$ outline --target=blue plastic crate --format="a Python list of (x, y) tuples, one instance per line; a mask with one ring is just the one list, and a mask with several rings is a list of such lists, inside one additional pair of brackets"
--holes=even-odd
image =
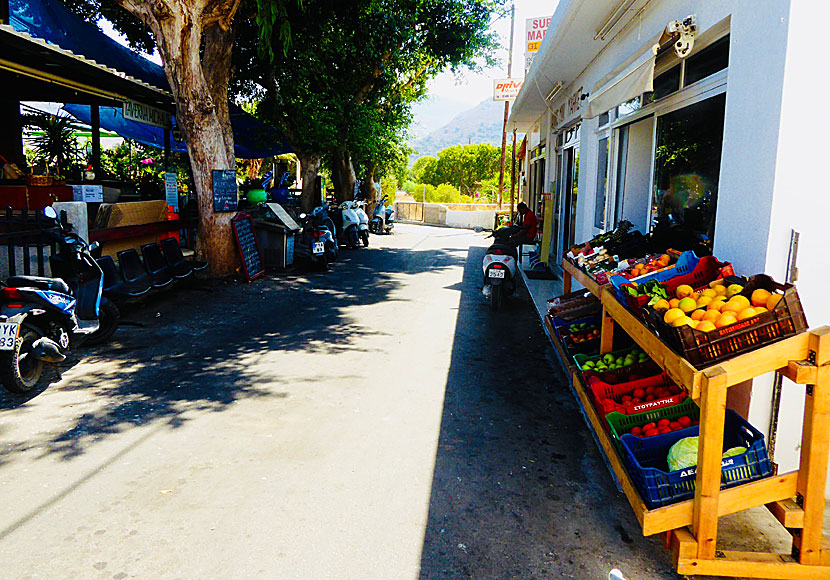
[(679, 275), (687, 274), (693, 271), (697, 266), (699, 259), (695, 253), (689, 250), (682, 253), (673, 267), (632, 279), (628, 279), (618, 273), (609, 277), (609, 281), (613, 286), (615, 294), (620, 301), (624, 304), (626, 303), (625, 292), (621, 289), (622, 284), (636, 282), (639, 284), (651, 280), (655, 280), (663, 282)]
[(563, 334), (561, 331), (562, 327), (566, 329), (571, 325), (584, 323), (595, 324), (599, 327), (601, 327), (601, 314), (596, 314), (574, 320), (567, 320), (557, 317), (553, 317), (553, 323), (556, 334), (561, 342), (564, 338)]
[[(672, 446), (682, 438), (698, 436), (700, 427), (696, 426), (643, 439), (625, 433), (620, 438), (630, 474), (644, 501), (650, 510), (693, 497), (696, 483), (696, 467), (668, 472), (667, 455)], [(724, 451), (733, 447), (742, 446), (748, 448), (746, 453), (722, 460), (721, 488), (727, 488), (766, 477), (773, 473), (762, 434), (732, 410), (726, 410), (724, 433)]]

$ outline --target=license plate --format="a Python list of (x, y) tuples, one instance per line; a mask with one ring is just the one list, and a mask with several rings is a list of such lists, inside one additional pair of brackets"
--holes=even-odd
[(13, 350), (15, 346), (16, 341), (19, 331), (19, 324), (10, 322), (0, 323), (0, 350)]
[(501, 269), (490, 269), (488, 275), (491, 278), (505, 278), (505, 271)]
[(323, 254), (325, 250), (324, 243), (325, 242), (314, 242), (312, 247), (312, 251), (314, 255), (318, 255)]

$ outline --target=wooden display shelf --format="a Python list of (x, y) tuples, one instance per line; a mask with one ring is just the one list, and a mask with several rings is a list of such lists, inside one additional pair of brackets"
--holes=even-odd
[[(805, 362), (811, 349), (809, 333), (802, 333), (722, 362), (706, 369), (697, 369), (663, 342), (618, 301), (610, 287), (602, 293), (603, 313), (603, 335), (613, 335), (613, 324), (618, 324), (677, 383), (686, 388), (695, 400), (699, 399), (701, 387), (705, 379), (706, 373), (717, 367), (722, 368), (728, 377), (727, 387), (740, 383), (766, 373), (779, 371), (803, 384), (814, 377), (815, 364)], [(601, 353), (610, 352), (612, 344), (601, 344)], [(818, 365), (828, 361), (817, 361)], [(606, 327), (611, 326), (610, 333)]]
[(574, 265), (564, 257), (562, 262), (563, 268), (563, 294), (567, 294), (571, 292), (572, 279), (574, 279), (584, 286), (588, 290), (596, 296), (600, 298), (602, 290), (606, 285), (600, 285), (583, 271)]
[[(552, 328), (548, 329), (553, 343), (568, 368), (573, 388), (589, 426), (643, 529), (644, 535), (664, 533), (666, 544), (673, 551), (678, 573), (682, 574), (779, 579), (830, 579), (830, 546), (823, 538), (824, 493), (830, 449), (830, 327), (823, 327), (788, 338), (703, 369), (697, 369), (667, 346), (618, 301), (611, 288), (599, 286), (571, 264), (565, 262), (566, 279), (573, 277), (601, 298), (603, 309), (601, 353), (613, 350), (613, 326), (618, 323), (672, 379), (687, 390), (700, 407), (700, 445), (694, 498), (652, 510), (647, 509), (603, 425), (603, 420), (593, 407), (579, 373), (569, 366)], [(806, 390), (799, 470), (721, 490), (721, 460), (727, 389), (768, 372), (778, 372), (798, 384), (809, 385)], [(718, 517), (764, 505), (780, 523), (793, 534), (792, 554), (780, 554), (722, 551), (717, 549)]]

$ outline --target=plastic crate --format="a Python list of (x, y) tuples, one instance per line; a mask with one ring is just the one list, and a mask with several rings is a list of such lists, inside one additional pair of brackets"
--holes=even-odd
[(676, 263), (665, 268), (633, 279), (628, 279), (621, 275), (614, 275), (610, 277), (610, 282), (614, 289), (615, 294), (620, 301), (625, 304), (627, 293), (622, 289), (622, 285), (633, 282), (642, 283), (651, 280), (656, 280), (660, 282), (664, 282), (676, 276), (690, 273), (698, 266), (699, 259), (693, 251), (686, 251), (681, 254)]
[(588, 291), (583, 289), (547, 300), (548, 314), (554, 317), (565, 317), (567, 312), (575, 309), (599, 305), (599, 299)]
[(783, 293), (783, 297), (773, 310), (755, 316), (709, 332), (698, 331), (688, 326), (673, 327), (663, 322), (662, 316), (651, 308), (644, 309), (648, 326), (667, 344), (697, 368), (703, 368), (804, 331), (809, 327), (797, 291), (793, 285), (776, 283), (771, 277), (762, 274), (751, 277), (741, 293), (749, 299), (754, 290), (761, 288), (771, 292)]
[[(682, 438), (698, 436), (700, 427), (695, 426), (661, 435), (642, 439), (628, 434), (622, 435), (620, 439), (632, 479), (650, 510), (693, 497), (696, 483), (696, 466), (668, 472), (667, 455), (672, 446)], [(748, 450), (743, 454), (722, 460), (721, 488), (727, 488), (766, 477), (773, 473), (762, 434), (733, 411), (727, 409), (724, 428), (724, 451), (736, 446), (744, 446)]]
[(654, 410), (633, 414), (625, 414), (617, 412), (612, 412), (605, 415), (606, 425), (612, 441), (620, 456), (624, 457), (620, 437), (625, 434), (629, 434), (630, 430), (635, 427), (641, 427), (646, 424), (664, 419), (675, 420), (683, 416), (687, 416), (694, 420), (699, 420), (700, 410), (697, 404), (691, 398), (687, 398), (680, 403)]
[[(589, 384), (588, 389), (593, 404), (600, 417), (613, 411), (627, 416), (678, 404), (684, 401), (688, 394), (679, 387), (664, 372), (654, 376), (641, 378), (637, 380), (616, 384), (610, 384), (601, 381)], [(623, 397), (631, 395), (635, 389), (646, 389), (650, 387), (659, 387), (669, 388), (675, 392), (668, 397), (656, 400), (637, 403), (622, 403)], [(614, 407), (608, 410), (602, 405), (601, 400), (608, 400), (613, 401)]]
[[(610, 384), (612, 376), (616, 382), (613, 384), (619, 384), (627, 381), (629, 377), (636, 375), (641, 378), (658, 375), (661, 371), (657, 364), (651, 359), (643, 363), (639, 363), (617, 369), (601, 371), (601, 372), (583, 368), (584, 363), (589, 360), (596, 360), (603, 356), (598, 354), (594, 355), (576, 354), (573, 359), (586, 384), (589, 379), (593, 376), (597, 376)], [(635, 349), (640, 350), (638, 347), (629, 347), (609, 353), (616, 357), (627, 354)]]
[(558, 317), (554, 317), (553, 320), (554, 328), (559, 339), (562, 340), (569, 334), (567, 330), (569, 326), (577, 324), (593, 324), (600, 328), (602, 319), (600, 314), (595, 314), (587, 316), (578, 319), (570, 320)]
[[(678, 275), (663, 282), (670, 297), (675, 293), (677, 287), (684, 284), (696, 288), (706, 285), (712, 281), (724, 278), (733, 278), (734, 282), (745, 284), (745, 279), (734, 278), (734, 270), (730, 262), (721, 262), (710, 255), (699, 259), (697, 265), (694, 270), (686, 274)], [(624, 296), (624, 303), (631, 312), (640, 318), (644, 317), (643, 309), (651, 299), (647, 296), (632, 296), (625, 291), (625, 287), (631, 284), (624, 284), (620, 286)]]

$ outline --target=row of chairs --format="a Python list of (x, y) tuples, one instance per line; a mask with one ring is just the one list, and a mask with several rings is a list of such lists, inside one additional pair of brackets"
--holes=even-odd
[(110, 255), (96, 259), (104, 274), (104, 295), (116, 302), (121, 302), (139, 297), (154, 289), (161, 289), (170, 286), (177, 280), (183, 280), (193, 276), (195, 272), (203, 270), (209, 266), (207, 262), (185, 259), (178, 241), (172, 237), (161, 241), (161, 246), (155, 243), (141, 246), (141, 257), (136, 249), (130, 249), (118, 252), (118, 266)]

